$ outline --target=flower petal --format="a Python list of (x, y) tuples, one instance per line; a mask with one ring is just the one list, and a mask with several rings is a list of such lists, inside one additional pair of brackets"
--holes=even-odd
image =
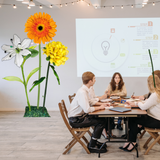
[(2, 45), (1, 49), (2, 47), (2, 51), (3, 50), (9, 53), (14, 51), (15, 49), (14, 50), (13, 46), (6, 45)]
[(13, 38), (13, 44), (16, 48), (20, 42), (21, 44), (20, 38), (16, 35), (14, 35)]
[(15, 63), (18, 67), (20, 67), (23, 61), (23, 58), (21, 54), (16, 54)]
[(24, 56), (27, 56), (28, 54), (32, 54), (31, 53), (29, 50), (25, 49), (21, 51), (20, 54)]
[(24, 39), (21, 45), (21, 48), (24, 49), (29, 47), (31, 42), (31, 39)]
[(13, 58), (16, 54), (14, 51), (8, 54), (8, 55), (3, 58), (2, 57), (2, 61), (9, 60)]

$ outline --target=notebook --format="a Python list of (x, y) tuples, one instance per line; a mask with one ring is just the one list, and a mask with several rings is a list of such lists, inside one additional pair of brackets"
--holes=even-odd
[(119, 107), (115, 107), (108, 110), (110, 110), (120, 112), (124, 112), (131, 111), (131, 109), (127, 108)]

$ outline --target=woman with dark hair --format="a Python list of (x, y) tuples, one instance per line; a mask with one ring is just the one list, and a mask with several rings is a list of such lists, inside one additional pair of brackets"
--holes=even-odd
[[(120, 73), (119, 72), (115, 72), (112, 78), (110, 83), (107, 88), (105, 92), (106, 93), (110, 94), (110, 96), (115, 95), (122, 97), (126, 96), (127, 95), (127, 91), (125, 85), (123, 81), (123, 79)], [(121, 127), (121, 125), (122, 117), (119, 117), (118, 120), (117, 129), (122, 130), (124, 129)], [(114, 124), (114, 119), (113, 117), (112, 123), (112, 127), (113, 129), (115, 125)]]
[(104, 92), (109, 94), (110, 92), (110, 95), (116, 95), (122, 97), (126, 96), (127, 94), (126, 88), (124, 83), (123, 80), (123, 79), (120, 73), (119, 72), (115, 72), (111, 80), (111, 81), (106, 90), (106, 91)]

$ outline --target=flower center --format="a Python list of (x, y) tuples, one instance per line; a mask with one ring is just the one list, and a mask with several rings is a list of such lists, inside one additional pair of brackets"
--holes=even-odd
[(37, 30), (41, 32), (44, 30), (44, 25), (41, 24), (37, 26)]
[(17, 48), (15, 49), (16, 53), (20, 53), (21, 49)]

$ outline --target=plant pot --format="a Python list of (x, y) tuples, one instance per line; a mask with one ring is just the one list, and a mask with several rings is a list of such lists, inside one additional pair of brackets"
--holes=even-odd
[(47, 110), (46, 107), (42, 108), (44, 107), (39, 107), (39, 109), (37, 109), (37, 106), (31, 106), (31, 111), (29, 111), (29, 107), (27, 106), (26, 105), (24, 117), (50, 117), (50, 115), (49, 115)]

